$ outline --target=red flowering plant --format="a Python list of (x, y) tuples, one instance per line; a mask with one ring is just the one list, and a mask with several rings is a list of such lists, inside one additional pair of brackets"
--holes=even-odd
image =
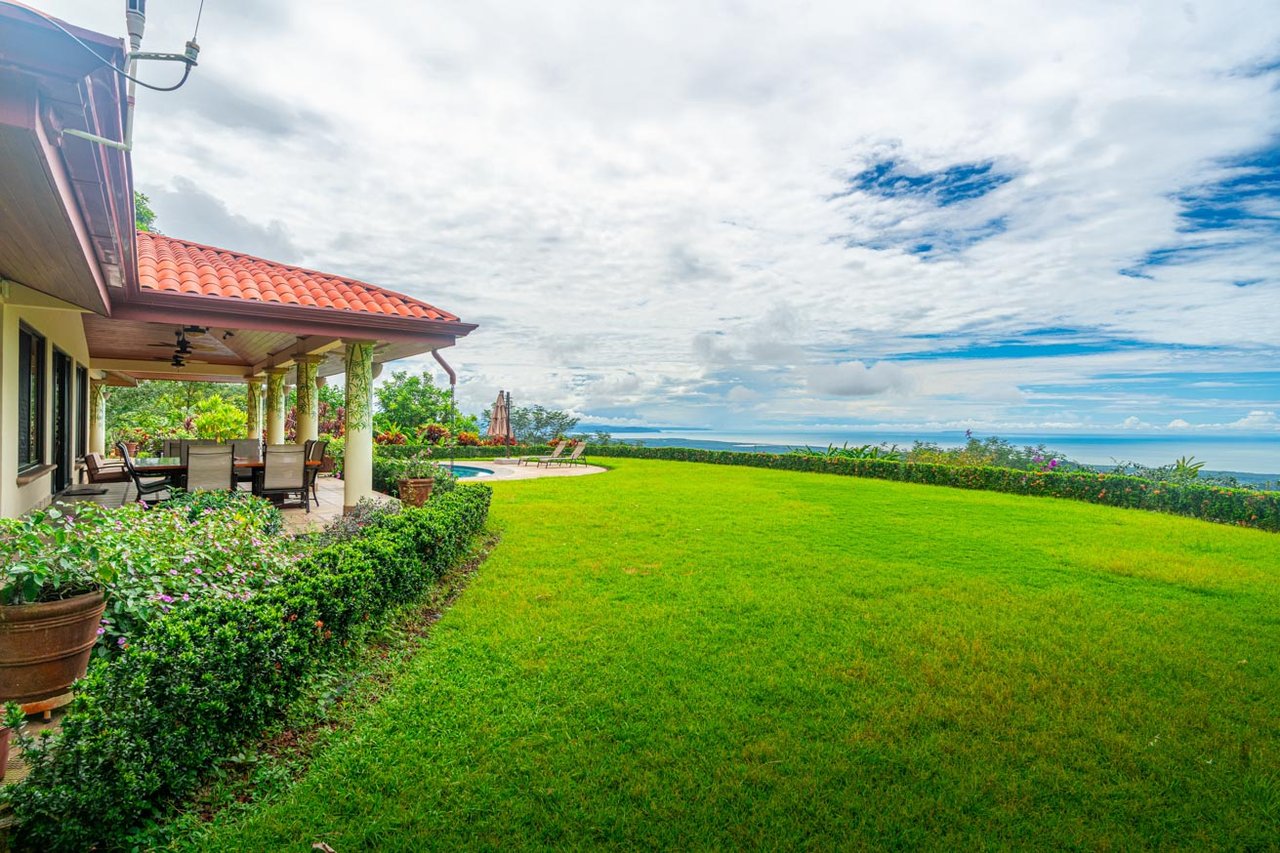
[(438, 423), (429, 423), (419, 427), (417, 431), (419, 439), (431, 444), (440, 444), (448, 440), (450, 436), (450, 430), (445, 425)]
[(381, 432), (374, 436), (374, 443), (381, 445), (406, 445), (408, 442), (408, 438), (403, 432), (396, 428), (392, 428)]

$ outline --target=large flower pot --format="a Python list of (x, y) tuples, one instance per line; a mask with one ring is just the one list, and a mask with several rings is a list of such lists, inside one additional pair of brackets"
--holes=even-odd
[(0, 702), (13, 701), (33, 708), (51, 699), (67, 694), (75, 680), (84, 676), (105, 606), (104, 596), (100, 591), (53, 602), (0, 606)]
[(399, 480), (398, 484), (399, 498), (402, 503), (420, 508), (429, 499), (433, 486), (434, 478), (411, 478)]

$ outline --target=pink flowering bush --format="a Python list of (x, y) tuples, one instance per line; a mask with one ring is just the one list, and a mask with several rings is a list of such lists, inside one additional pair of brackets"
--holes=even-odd
[(95, 656), (111, 656), (126, 647), (132, 637), (160, 616), (206, 598), (247, 599), (278, 580), (282, 572), (295, 559), (294, 541), (279, 535), (280, 514), (269, 502), (251, 496), (228, 493), (207, 498), (203, 495), (184, 496), (151, 508), (139, 503), (109, 510), (89, 503), (75, 507), (75, 516), (65, 519), (56, 536), (64, 549), (91, 555), (98, 566), (111, 566), (110, 577), (102, 584), (108, 596)]

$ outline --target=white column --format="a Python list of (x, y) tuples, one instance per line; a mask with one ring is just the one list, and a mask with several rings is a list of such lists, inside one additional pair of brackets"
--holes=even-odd
[(263, 425), (263, 407), (262, 394), (264, 382), (263, 377), (251, 377), (246, 380), (247, 386), (247, 396), (246, 400), (247, 422), (246, 438), (262, 441)]
[(88, 420), (89, 428), (89, 441), (88, 452), (100, 454), (105, 456), (106, 427), (105, 426), (108, 389), (105, 380), (97, 379), (90, 379)]
[(318, 406), (317, 369), (322, 357), (315, 355), (296, 356), (296, 443), (300, 445), (309, 440), (318, 439)]
[(267, 444), (276, 445), (284, 443), (285, 430), (285, 381), (289, 368), (274, 367), (267, 369), (267, 395), (266, 414)]
[(345, 435), (343, 468), (344, 490), (344, 511), (349, 513), (361, 499), (373, 495), (372, 480), (373, 437), (372, 424), (373, 341), (345, 341)]

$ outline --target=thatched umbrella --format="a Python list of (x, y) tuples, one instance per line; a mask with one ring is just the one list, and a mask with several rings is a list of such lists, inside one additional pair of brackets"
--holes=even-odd
[(487, 437), (500, 439), (509, 444), (514, 442), (514, 436), (511, 425), (510, 416), (510, 392), (500, 391), (492, 410), (487, 433)]

